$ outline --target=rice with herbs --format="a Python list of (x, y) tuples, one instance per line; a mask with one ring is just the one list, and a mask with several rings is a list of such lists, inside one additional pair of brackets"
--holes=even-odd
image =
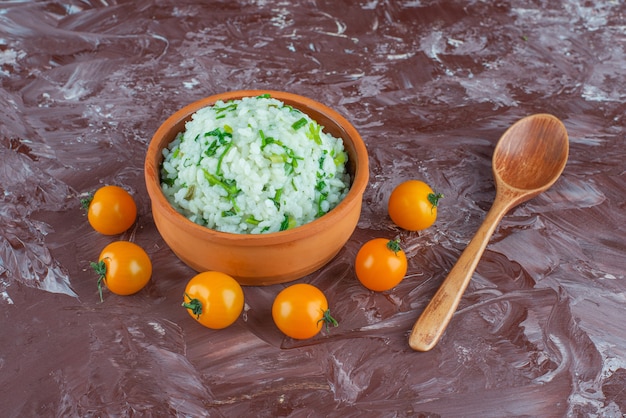
[(348, 192), (350, 181), (346, 168), (347, 157), (342, 140), (323, 132), (323, 127), (302, 112), (266, 95), (225, 102), (219, 101), (212, 106), (198, 110), (186, 124), (185, 129), (163, 151), (164, 159), (161, 169), (161, 188), (173, 207), (194, 222), (222, 232), (255, 234), (280, 231), (305, 224), (325, 214), (339, 203)]

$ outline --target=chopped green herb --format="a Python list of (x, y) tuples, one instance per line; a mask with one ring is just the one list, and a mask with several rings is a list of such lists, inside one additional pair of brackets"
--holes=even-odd
[(292, 154), (288, 156), (290, 156), (291, 160), (287, 162), (285, 162), (285, 170), (287, 174), (291, 174), (295, 172), (295, 170), (298, 166), (298, 160), (303, 160), (303, 158), (302, 157), (298, 157)]
[(176, 178), (172, 178), (166, 177), (162, 179), (162, 182), (171, 187), (174, 185)]
[(282, 188), (278, 189), (277, 189), (273, 198), (272, 199), (273, 202), (277, 209), (280, 209), (281, 204), (280, 201), (283, 190)]
[(231, 148), (232, 146), (232, 142), (231, 142), (227, 144), (224, 150), (220, 155), (218, 158), (218, 160), (216, 172), (219, 176), (221, 173), (221, 168), (222, 162), (225, 156)]
[(284, 162), (285, 166), (285, 171), (289, 174), (293, 173), (298, 166), (298, 160), (303, 160), (303, 158), (296, 155), (294, 151), (290, 148), (272, 137), (267, 137), (263, 131), (259, 129), (259, 135), (261, 138), (261, 150), (263, 150), (266, 146), (271, 144), (275, 144), (279, 146), (284, 150), (284, 154), (279, 154), (273, 153), (267, 157), (272, 163), (277, 163)]
[(237, 211), (239, 210), (235, 202), (235, 197), (242, 191), (237, 186), (235, 179), (224, 179), (210, 173), (205, 169), (203, 169), (204, 177), (209, 183), (209, 185), (217, 185), (223, 188), (227, 192), (227, 196), (233, 206), (233, 210)]
[(284, 231), (284, 230), (288, 229), (289, 221), (289, 219), (288, 215), (285, 214), (283, 221), (282, 221), (279, 229), (280, 231)]
[(296, 221), (294, 216), (292, 215), (285, 214), (284, 217), (283, 221), (281, 222), (280, 229), (278, 230), (282, 231), (293, 228), (296, 226)]
[[(214, 129), (214, 130), (204, 133), (204, 137), (210, 136), (214, 136), (218, 138), (220, 145), (224, 145), (228, 143), (232, 138), (232, 129), (231, 127), (231, 132), (226, 131), (226, 129), (222, 130), (218, 128)], [(223, 125), (226, 127), (229, 125)]]
[(344, 152), (339, 152), (333, 159), (334, 162), (336, 166), (339, 166), (345, 163), (347, 159), (347, 154)]
[(192, 184), (187, 190), (187, 191), (184, 197), (185, 200), (189, 200), (193, 198), (195, 191), (195, 185)]
[(221, 108), (215, 107), (214, 108), (215, 112), (219, 115), (221, 113), (228, 111), (236, 110), (237, 108), (237, 103), (231, 103)]
[[(322, 170), (323, 170), (324, 160), (325, 162), (327, 152), (325, 149), (319, 160), (319, 169)], [(318, 176), (319, 178), (319, 174), (318, 172)]]
[(320, 135), (321, 127), (322, 126), (313, 121), (309, 123), (308, 127), (308, 131), (306, 134), (309, 139), (314, 140), (316, 144), (321, 145), (322, 143)]
[(219, 176), (221, 173), (221, 167), (222, 161), (224, 157), (232, 147), (232, 128), (228, 125), (224, 125), (223, 131), (218, 128), (204, 134), (205, 137), (210, 136), (217, 137), (217, 139), (212, 142), (204, 152), (208, 156), (214, 156), (220, 146), (225, 146), (218, 158), (218, 161), (216, 173)]
[(262, 221), (255, 219), (255, 218), (252, 214), (245, 219), (245, 222), (251, 225), (257, 225)]
[(272, 137), (266, 137), (263, 131), (259, 129), (259, 134), (261, 138), (261, 150), (262, 150), (268, 145), (272, 144), (276, 144), (280, 146), (284, 146), (281, 142), (277, 140)]
[(302, 118), (292, 124), (292, 128), (295, 130), (297, 130), (306, 125), (307, 123), (307, 119), (304, 117), (302, 117)]
[(220, 144), (218, 139), (216, 139), (210, 144), (204, 152), (204, 154), (210, 157), (215, 155)]
[(320, 195), (318, 199), (317, 206), (317, 210), (316, 217), (319, 217), (325, 214), (326, 212), (322, 207), (323, 202), (327, 200), (328, 194), (327, 192), (321, 192)]
[(273, 154), (269, 156), (270, 161), (273, 163), (277, 163), (286, 162), (286, 158), (285, 154)]

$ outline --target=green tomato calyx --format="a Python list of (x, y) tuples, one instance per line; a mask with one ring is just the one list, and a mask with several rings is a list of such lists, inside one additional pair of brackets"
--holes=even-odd
[(196, 319), (200, 319), (199, 318), (202, 313), (202, 304), (199, 300), (195, 298), (192, 298), (186, 293), (183, 295), (188, 298), (190, 302), (184, 302), (183, 301), (182, 306), (192, 311), (191, 312), (196, 316)]
[(325, 326), (327, 332), (331, 331), (330, 330), (330, 327), (331, 323), (334, 327), (338, 327), (338, 323), (336, 319), (335, 319), (331, 316), (330, 309), (326, 309), (328, 310), (322, 310), (323, 314), (322, 318), (317, 321), (317, 325), (321, 322), (323, 322)]
[(394, 239), (396, 240), (390, 240), (386, 245), (388, 249), (392, 251), (397, 255), (402, 249), (400, 245), (400, 240), (398, 239)]
[(87, 196), (81, 199), (80, 198), (80, 202), (82, 209), (87, 210), (88, 210), (93, 199), (93, 193), (89, 193)]
[(431, 205), (431, 212), (437, 207), (438, 207), (439, 200), (444, 197), (444, 195), (440, 193), (429, 193), (427, 197), (428, 200)]
[(103, 282), (106, 278), (107, 267), (103, 259), (98, 262), (91, 262), (90, 265), (93, 269), (98, 275), (97, 285), (100, 298), (100, 301), (103, 302), (102, 288)]

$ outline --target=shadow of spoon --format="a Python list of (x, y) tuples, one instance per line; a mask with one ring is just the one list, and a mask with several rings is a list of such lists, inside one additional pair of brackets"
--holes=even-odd
[(495, 148), (492, 160), (493, 172), (496, 188), (496, 197), (482, 224), (432, 299), (414, 325), (409, 338), (409, 346), (416, 351), (428, 351), (436, 345), (445, 330), (453, 315), (484, 251), (497, 225), (511, 208), (536, 196), (554, 184), (561, 174), (567, 162), (569, 149), (568, 134), (562, 122), (554, 116), (547, 114), (536, 114), (524, 118), (515, 123), (502, 135)]

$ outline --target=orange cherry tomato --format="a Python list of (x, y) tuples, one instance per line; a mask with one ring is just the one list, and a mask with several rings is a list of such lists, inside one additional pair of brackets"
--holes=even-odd
[(361, 247), (356, 256), (355, 265), (355, 270), (358, 280), (367, 288), (374, 291), (385, 291), (391, 289), (400, 283), (406, 274), (407, 270), (407, 259), (405, 253), (400, 247), (399, 241), (380, 238), (376, 238), (367, 242)]
[(92, 199), (85, 202), (88, 206), (88, 220), (91, 226), (98, 232), (105, 235), (113, 235), (120, 234), (130, 228), (136, 220), (137, 212), (137, 208), (134, 199), (127, 191), (122, 188), (117, 186), (110, 185), (104, 186), (97, 190)]
[(244, 304), (244, 295), (241, 285), (233, 278), (227, 274), (215, 271), (208, 271), (197, 274), (187, 283), (182, 305), (195, 320), (204, 326), (211, 329), (222, 329), (228, 327), (236, 321), (242, 312)]
[(410, 231), (417, 231), (425, 229), (431, 226), (435, 221), (437, 217), (437, 210), (439, 199), (443, 198), (442, 194), (433, 192), (430, 186), (423, 182), (418, 180), (409, 180), (398, 185), (391, 193), (388, 203), (388, 212), (392, 220), (397, 226)]
[(101, 302), (102, 300), (102, 283), (113, 293), (119, 295), (130, 295), (136, 293), (146, 286), (152, 275), (152, 264), (150, 259), (146, 252), (139, 245), (126, 241), (117, 241), (109, 244), (104, 248), (100, 254), (98, 263), (91, 263), (92, 267), (99, 275), (98, 286)]
[(276, 296), (272, 306), (272, 317), (277, 327), (286, 335), (295, 339), (308, 339), (318, 334), (324, 325), (328, 326), (331, 325), (338, 326), (337, 322), (330, 314), (327, 300), (323, 292), (316, 287), (310, 284), (298, 283), (285, 288)]

